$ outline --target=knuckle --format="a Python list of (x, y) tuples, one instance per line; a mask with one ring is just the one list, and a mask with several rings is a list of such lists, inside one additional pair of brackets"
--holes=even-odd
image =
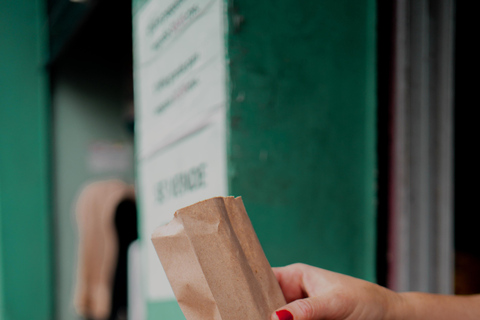
[(309, 267), (305, 264), (301, 263), (295, 263), (291, 265), (291, 268), (297, 270), (301, 272), (304, 272), (306, 268), (307, 268)]
[(313, 319), (315, 314), (315, 309), (310, 299), (300, 299), (302, 300), (297, 300), (297, 306), (299, 311), (302, 316), (302, 318), (309, 319)]

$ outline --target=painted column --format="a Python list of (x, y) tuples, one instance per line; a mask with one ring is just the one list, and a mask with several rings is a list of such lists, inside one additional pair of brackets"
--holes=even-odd
[(46, 48), (45, 9), (43, 1), (1, 1), (0, 6), (0, 172), (0, 298), (0, 318), (6, 320), (53, 319), (52, 243), (50, 207), (49, 146), (49, 126), (47, 75), (44, 67)]

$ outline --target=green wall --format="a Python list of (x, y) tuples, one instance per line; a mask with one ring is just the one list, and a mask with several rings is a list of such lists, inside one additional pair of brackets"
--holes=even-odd
[[(375, 224), (376, 113), (375, 0), (292, 1), (286, 0), (275, 2), (246, 0), (233, 2), (234, 6), (229, 9), (230, 30), (228, 40), (230, 82), (229, 192), (234, 195), (241, 195), (269, 260), (272, 265), (283, 265), (295, 262), (303, 262), (375, 281)], [(239, 25), (233, 25), (233, 19), (244, 21)]]
[(49, 196), (50, 179), (48, 158), (49, 142), (49, 127), (47, 75), (43, 65), (46, 51), (44, 1), (8, 0), (0, 2), (0, 192), (0, 316), (1, 320), (53, 319), (53, 303), (51, 233), (51, 222)]
[[(2, 264), (3, 266), (2, 252), (0, 247), (0, 315), (4, 316), (5, 312), (4, 306), (3, 281), (3, 269)], [(1, 194), (2, 196), (1, 189), (0, 190), (0, 236), (1, 238), (2, 222), (2, 218), (1, 199)], [(0, 186), (1, 188), (1, 184)]]

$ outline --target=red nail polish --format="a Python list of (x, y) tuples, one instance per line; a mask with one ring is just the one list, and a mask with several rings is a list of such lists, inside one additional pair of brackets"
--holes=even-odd
[(281, 311), (277, 311), (276, 314), (278, 316), (279, 320), (293, 320), (293, 315), (287, 310), (279, 310)]

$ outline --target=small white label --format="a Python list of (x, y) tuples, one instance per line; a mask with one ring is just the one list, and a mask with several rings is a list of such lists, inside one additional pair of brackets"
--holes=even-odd
[(119, 142), (96, 141), (88, 146), (88, 167), (90, 172), (95, 173), (121, 173), (130, 170), (133, 166), (133, 149), (131, 144)]

